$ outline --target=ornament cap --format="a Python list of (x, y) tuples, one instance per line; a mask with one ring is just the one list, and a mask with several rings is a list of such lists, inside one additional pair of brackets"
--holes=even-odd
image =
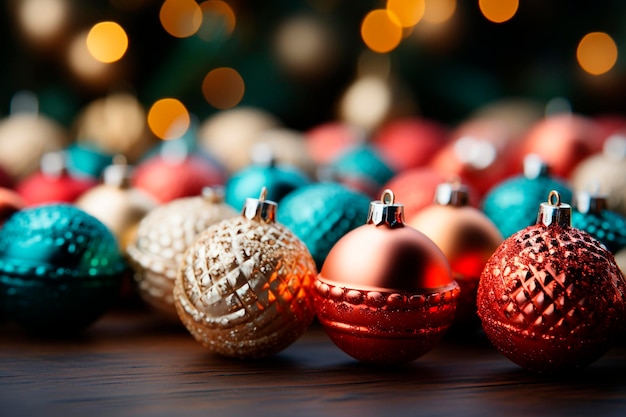
[(561, 203), (560, 195), (556, 190), (552, 190), (549, 194), (548, 201), (540, 204), (540, 206), (537, 217), (537, 223), (546, 226), (556, 226), (567, 227), (571, 226), (571, 207), (569, 204)]
[(525, 156), (523, 163), (523, 168), (524, 176), (529, 179), (535, 179), (541, 177), (545, 177), (549, 175), (549, 168), (547, 164), (539, 155), (535, 154), (529, 154)]
[(276, 215), (277, 203), (273, 201), (265, 199), (267, 195), (267, 188), (263, 187), (261, 191), (259, 199), (251, 198), (247, 198), (242, 209), (242, 215), (248, 219), (255, 220), (265, 223), (275, 223), (276, 219)]
[(113, 164), (105, 168), (103, 172), (103, 180), (104, 184), (122, 189), (129, 188), (131, 184), (131, 178), (132, 172), (131, 167), (127, 163), (126, 158), (122, 155), (116, 155), (113, 160)]
[(468, 187), (462, 184), (458, 178), (452, 180), (452, 181), (440, 184), (436, 188), (434, 200), (436, 204), (447, 206), (461, 207), (469, 205), (469, 192)]
[(62, 151), (55, 151), (46, 153), (41, 157), (40, 165), (40, 169), (43, 174), (47, 177), (52, 178), (58, 178), (63, 176), (67, 171), (67, 161), (66, 152)]
[(404, 206), (401, 204), (395, 204), (395, 194), (389, 189), (385, 189), (382, 193), (380, 200), (371, 202), (370, 205), (366, 224), (373, 224), (376, 226), (384, 225), (390, 228), (404, 227)]
[(598, 183), (593, 183), (590, 191), (581, 191), (576, 193), (573, 199), (573, 203), (577, 211), (584, 214), (599, 214), (603, 211), (608, 209), (608, 200), (606, 195), (600, 193)]
[(201, 194), (203, 199), (208, 202), (214, 204), (219, 204), (224, 202), (225, 194), (224, 187), (220, 186), (207, 186), (202, 189)]

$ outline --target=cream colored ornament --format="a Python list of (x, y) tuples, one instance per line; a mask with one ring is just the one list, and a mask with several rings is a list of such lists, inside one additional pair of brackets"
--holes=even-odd
[(128, 245), (127, 252), (130, 262), (135, 272), (135, 278), (140, 296), (154, 308), (178, 319), (173, 298), (173, 289), (177, 271), (184, 252), (208, 227), (218, 222), (237, 215), (236, 211), (224, 202), (223, 189), (206, 187), (201, 196), (180, 198), (152, 210), (140, 221), (135, 239)]
[(179, 316), (186, 327), (197, 340), (211, 351), (228, 357), (245, 358), (257, 358), (275, 354), (288, 346), (304, 333), (314, 317), (312, 286), (317, 273), (314, 261), (305, 245), (286, 227), (275, 221), (276, 203), (265, 199), (265, 188), (260, 199), (247, 199), (241, 215), (221, 222), (210, 227), (185, 253), (177, 275), (174, 291), (174, 300)]

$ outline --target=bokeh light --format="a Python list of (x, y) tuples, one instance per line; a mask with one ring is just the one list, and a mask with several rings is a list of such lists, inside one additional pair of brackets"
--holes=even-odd
[(205, 77), (202, 84), (202, 92), (207, 102), (214, 107), (220, 109), (228, 109), (236, 106), (242, 100), (245, 90), (245, 86), (244, 81), (238, 72), (231, 68), (224, 67), (217, 68), (209, 72)]
[(193, 0), (166, 0), (161, 7), (159, 17), (163, 28), (171, 35), (178, 38), (185, 38), (194, 35), (198, 30), (202, 23), (203, 14), (199, 5)]
[(199, 5), (201, 11), (202, 21), (200, 28), (198, 30), (198, 36), (207, 41), (217, 38), (226, 37), (230, 36), (236, 27), (236, 16), (232, 8), (226, 2), (219, 0), (208, 0)]
[(395, 15), (398, 19), (402, 27), (408, 28), (416, 25), (424, 15), (425, 7), (425, 0), (387, 0), (387, 10)]
[(113, 69), (112, 65), (103, 62), (96, 59), (89, 50), (87, 45), (88, 31), (77, 33), (70, 42), (67, 51), (67, 64), (74, 76), (83, 81), (88, 85), (92, 87), (97, 85), (106, 83), (112, 76)]
[(50, 42), (61, 33), (63, 32), (68, 21), (69, 7), (67, 0), (23, 0), (19, 2), (18, 19), (26, 35), (36, 41), (46, 43)]
[(123, 57), (127, 50), (128, 46), (128, 38), (123, 28), (118, 23), (108, 21), (98, 23), (92, 27), (87, 36), (86, 42), (87, 48), (93, 57), (97, 60), (104, 63), (111, 63), (117, 61)]
[(591, 32), (584, 36), (579, 43), (576, 54), (578, 62), (582, 69), (592, 75), (600, 75), (605, 73), (612, 69), (617, 61), (618, 51), (616, 44), (610, 35), (602, 32)]
[(517, 12), (519, 5), (519, 0), (479, 0), (479, 7), (485, 18), (494, 23), (502, 23), (511, 19)]
[(403, 32), (401, 24), (395, 14), (391, 13), (384, 9), (377, 9), (368, 13), (362, 21), (361, 30), (361, 35), (364, 42), (372, 51), (380, 53), (386, 53), (391, 51), (397, 47), (403, 38)]
[(190, 126), (190, 116), (185, 106), (179, 100), (172, 98), (164, 98), (155, 102), (151, 107), (148, 113), (147, 120), (150, 130), (159, 138), (165, 140), (176, 139), (184, 135)]
[(423, 20), (432, 24), (438, 24), (443, 23), (450, 19), (455, 13), (457, 6), (457, 0), (424, 0), (425, 5), (424, 10)]

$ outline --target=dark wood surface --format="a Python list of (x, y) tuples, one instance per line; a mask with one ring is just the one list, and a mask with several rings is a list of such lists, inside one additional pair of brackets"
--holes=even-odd
[(317, 323), (293, 345), (273, 358), (257, 361), (241, 361), (222, 358), (208, 353), (181, 327), (166, 323), (146, 310), (117, 308), (106, 315), (78, 338), (61, 340), (33, 338), (11, 324), (0, 324), (0, 416), (326, 416), (410, 416), (563, 415), (626, 416), (626, 346), (617, 346), (590, 367), (569, 376), (541, 376), (524, 371), (499, 354), (480, 333), (463, 339), (447, 337), (431, 352), (410, 364), (395, 368), (372, 367), (357, 362), (335, 347)]

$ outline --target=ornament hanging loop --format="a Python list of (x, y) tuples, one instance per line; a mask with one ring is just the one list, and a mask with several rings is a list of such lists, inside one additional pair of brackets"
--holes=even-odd
[(395, 195), (390, 189), (386, 189), (382, 192), (380, 201), (371, 201), (366, 224), (373, 224), (376, 226), (384, 225), (390, 228), (404, 227), (404, 205), (395, 203)]
[(276, 215), (277, 203), (270, 200), (266, 200), (267, 194), (268, 192), (266, 187), (262, 187), (259, 198), (258, 199), (252, 198), (247, 198), (242, 209), (242, 215), (251, 220), (256, 220), (265, 223), (275, 223), (276, 219)]
[(548, 201), (541, 203), (537, 217), (537, 223), (546, 226), (554, 226), (567, 227), (571, 226), (571, 205), (563, 203), (562, 204), (560, 194), (555, 190), (551, 190), (548, 196)]

